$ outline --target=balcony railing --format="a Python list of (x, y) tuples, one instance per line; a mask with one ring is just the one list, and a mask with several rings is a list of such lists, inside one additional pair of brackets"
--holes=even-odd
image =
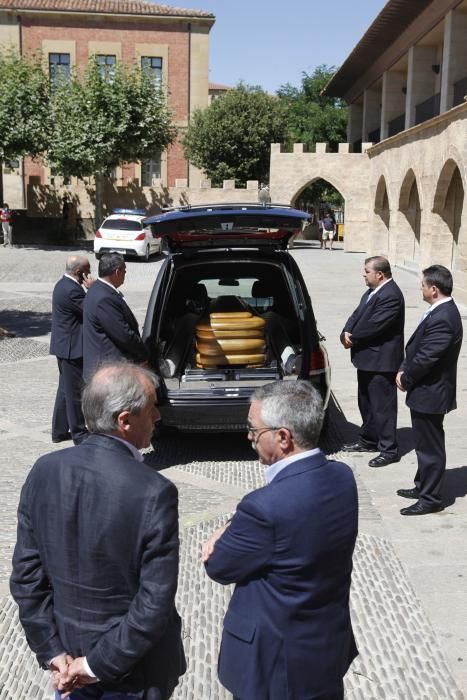
[(380, 140), (380, 128), (378, 128), (368, 133), (368, 141), (374, 143), (378, 143)]
[(440, 111), (440, 92), (415, 106), (415, 124), (419, 124), (435, 116), (439, 115)]
[(453, 101), (453, 107), (463, 103), (464, 102), (464, 98), (467, 94), (467, 77), (466, 77), (456, 82), (453, 86), (454, 90)]
[(406, 115), (403, 113), (388, 122), (388, 137), (394, 136), (399, 133), (405, 129), (405, 119)]

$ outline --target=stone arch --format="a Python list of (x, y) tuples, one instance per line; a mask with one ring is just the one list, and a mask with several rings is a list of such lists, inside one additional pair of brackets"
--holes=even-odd
[(387, 256), (389, 253), (389, 239), (390, 211), (389, 200), (385, 175), (381, 174), (378, 181), (374, 195), (374, 200), (370, 205), (370, 222), (368, 246), (368, 252), (372, 255), (383, 255)]
[(374, 204), (374, 211), (380, 218), (386, 227), (389, 229), (390, 217), (389, 197), (388, 196), (386, 181), (384, 175), (381, 175), (377, 185)]
[(291, 204), (293, 204), (304, 190), (315, 182), (323, 180), (332, 186), (340, 193), (344, 200), (347, 200), (346, 192), (347, 188), (345, 182), (335, 177), (334, 172), (330, 177), (325, 173), (319, 173), (307, 178), (302, 178), (293, 184), (294, 193), (291, 197)]
[(399, 197), (399, 210), (401, 213), (399, 231), (399, 248), (405, 262), (418, 264), (420, 256), (421, 214), (422, 210), (420, 200), (419, 189), (414, 171), (411, 167), (407, 172), (402, 182)]
[[(301, 184), (301, 187), (292, 196), (290, 202), (292, 206), (297, 206), (300, 208), (304, 208), (304, 203), (306, 208), (308, 208), (304, 201), (299, 202), (301, 195), (303, 195), (309, 187), (318, 182), (322, 182), (336, 190), (342, 198), (344, 202), (344, 211), (345, 209), (345, 197), (341, 190), (329, 179), (321, 176), (313, 176), (306, 182)], [(308, 210), (313, 211), (314, 219), (303, 231), (303, 237), (318, 240), (319, 236), (318, 223), (318, 218), (319, 212), (317, 207), (314, 206)], [(338, 226), (338, 232), (341, 230)]]
[(436, 186), (433, 204), (434, 223), (433, 228), (431, 257), (433, 262), (441, 263), (452, 269), (453, 273), (462, 270), (467, 252), (467, 241), (464, 236), (460, 237), (464, 206), (464, 185), (458, 164), (453, 158), (449, 158), (443, 166), (440, 173)]

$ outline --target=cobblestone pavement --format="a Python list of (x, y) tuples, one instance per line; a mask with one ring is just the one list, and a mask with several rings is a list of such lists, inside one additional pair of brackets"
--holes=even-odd
[[(360, 503), (360, 531), (355, 556), (351, 598), (352, 616), (360, 654), (344, 680), (348, 700), (442, 700), (463, 698), (467, 680), (467, 654), (465, 637), (467, 568), (465, 555), (467, 472), (465, 464), (466, 434), (461, 415), (465, 422), (467, 360), (465, 350), (460, 361), (459, 410), (446, 420), (449, 467), (445, 497), (449, 506), (441, 515), (401, 519), (395, 489), (409, 485), (416, 465), (410, 442), (409, 418), (401, 397), (400, 440), (404, 455), (400, 463), (384, 470), (370, 470), (363, 455), (349, 460), (357, 479)], [(17, 338), (0, 340), (0, 492), (2, 507), (0, 515), (0, 596), (4, 597), (0, 618), (0, 700), (50, 699), (46, 673), (39, 670), (25, 642), (7, 586), (15, 534), (16, 509), (20, 488), (32, 463), (41, 454), (60, 447), (50, 444), (50, 420), (57, 379), (55, 359), (48, 356), (51, 288), (63, 269), (66, 252), (35, 249), (0, 250), (0, 326), (16, 330)], [(243, 435), (195, 436), (161, 439), (155, 450), (149, 450), (144, 458), (173, 480), (179, 488), (182, 544), (178, 603), (184, 622), (184, 636), (189, 668), (173, 697), (188, 700), (226, 699), (231, 697), (216, 681), (216, 663), (224, 610), (232, 591), (208, 580), (199, 561), (200, 545), (233, 511), (242, 494), (263, 484), (263, 473)], [(322, 251), (309, 247), (294, 252), (307, 280), (332, 362), (335, 400), (331, 429), (323, 449), (342, 458), (338, 451), (344, 437), (353, 436), (358, 419), (355, 374), (337, 339), (343, 321), (355, 305), (363, 288), (360, 277), (363, 255)], [(125, 294), (141, 322), (150, 290), (161, 262), (158, 258), (148, 264), (129, 262)], [(416, 278), (406, 271), (394, 271), (407, 299), (407, 331), (414, 327), (422, 309)]]

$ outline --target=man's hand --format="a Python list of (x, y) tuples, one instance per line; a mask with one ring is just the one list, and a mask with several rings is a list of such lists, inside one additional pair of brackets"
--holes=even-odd
[(403, 392), (406, 392), (406, 390), (402, 384), (401, 382), (401, 378), (403, 374), (403, 372), (401, 371), (399, 371), (396, 376), (396, 380), (395, 381), (398, 388), (400, 390)]
[(344, 332), (341, 336), (341, 342), (344, 347), (344, 348), (349, 349), (352, 347), (352, 334), (349, 332)]
[[(52, 677), (52, 684), (55, 689), (59, 689), (65, 681), (68, 676), (68, 671), (69, 665), (73, 661), (73, 657), (65, 653), (53, 658), (49, 666)], [(62, 695), (63, 698), (67, 697), (69, 693)]]
[(54, 683), (54, 687), (60, 692), (62, 700), (66, 698), (75, 690), (98, 682), (98, 678), (88, 675), (84, 666), (84, 657), (78, 657), (75, 659), (70, 658), (71, 660), (67, 667), (65, 674), (60, 674), (59, 684)]
[(91, 275), (92, 274), (83, 274), (83, 278), (82, 285), (87, 289), (88, 289), (94, 284), (95, 280)]
[(218, 529), (214, 532), (206, 543), (202, 546), (202, 550), (201, 559), (203, 563), (206, 563), (212, 554), (214, 550), (215, 544), (217, 541), (223, 534), (230, 524), (229, 520), (224, 526)]

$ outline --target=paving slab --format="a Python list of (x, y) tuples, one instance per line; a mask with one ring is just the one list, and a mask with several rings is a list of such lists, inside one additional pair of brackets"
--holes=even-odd
[[(368, 456), (339, 453), (342, 440), (355, 435), (360, 421), (356, 398), (356, 373), (338, 339), (342, 327), (364, 290), (362, 271), (364, 255), (319, 250), (312, 245), (292, 251), (308, 284), (321, 331), (325, 334), (331, 361), (335, 405), (330, 434), (322, 444), (325, 451), (350, 463), (357, 480), (360, 502), (360, 531), (354, 561), (351, 608), (360, 654), (345, 678), (347, 700), (462, 699), (467, 689), (466, 599), (467, 561), (465, 550), (467, 523), (467, 432), (464, 427), (467, 404), (467, 352), (464, 344), (459, 363), (459, 409), (446, 418), (448, 465), (444, 491), (447, 508), (442, 513), (418, 518), (403, 518), (398, 511), (405, 503), (394, 494), (397, 488), (410, 486), (417, 466), (410, 436), (410, 417), (401, 394), (399, 398), (399, 437), (404, 455), (400, 463), (381, 469), (368, 468)], [(24, 639), (7, 585), (16, 526), (15, 512), (21, 486), (34, 460), (45, 452), (61, 448), (50, 443), (50, 422), (57, 379), (56, 360), (48, 355), (52, 287), (63, 271), (66, 252), (29, 248), (0, 251), (0, 326), (13, 326), (18, 337), (0, 341), (0, 493), (0, 594), (3, 604), (0, 613), (0, 700), (49, 699), (51, 695), (47, 674), (38, 669)], [(201, 545), (214, 529), (225, 522), (244, 493), (263, 484), (263, 468), (257, 463), (244, 435), (189, 436), (161, 440), (155, 450), (148, 450), (144, 458), (173, 480), (180, 492), (181, 554), (178, 603), (184, 622), (183, 631), (189, 669), (173, 697), (189, 700), (226, 699), (232, 697), (216, 681), (216, 664), (224, 612), (232, 589), (213, 583), (205, 575), (199, 559)], [(151, 289), (161, 263), (160, 257), (147, 264), (130, 261), (124, 291), (141, 324)], [(408, 271), (395, 269), (394, 274), (407, 299), (407, 338), (421, 317), (424, 306), (417, 277)], [(466, 321), (467, 308), (460, 308)]]

